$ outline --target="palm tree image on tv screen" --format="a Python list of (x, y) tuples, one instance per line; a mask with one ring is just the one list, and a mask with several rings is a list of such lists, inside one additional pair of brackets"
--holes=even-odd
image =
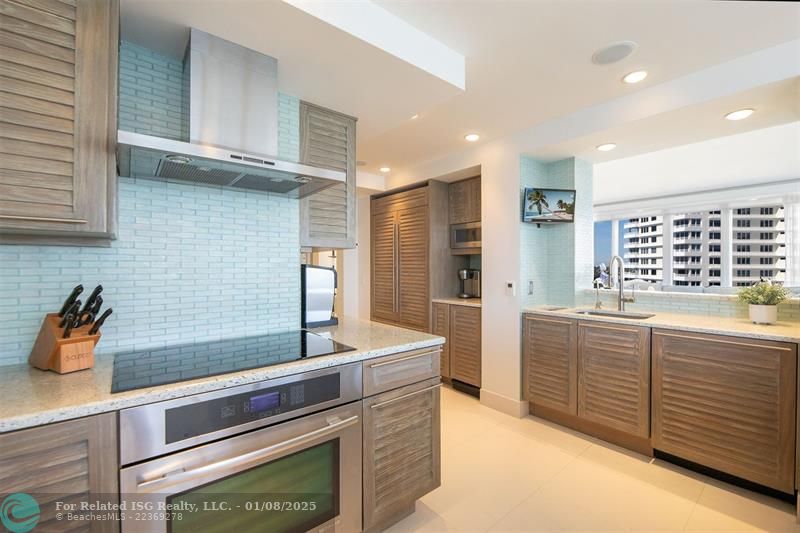
[(523, 220), (527, 222), (572, 222), (574, 219), (575, 195), (575, 190), (561, 190), (530, 188), (525, 188), (524, 195)]

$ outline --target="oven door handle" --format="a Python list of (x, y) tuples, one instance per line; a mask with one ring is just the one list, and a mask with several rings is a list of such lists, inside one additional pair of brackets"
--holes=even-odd
[(308, 442), (331, 434), (358, 423), (359, 419), (358, 414), (343, 420), (337, 417), (331, 421), (326, 426), (298, 436), (264, 448), (188, 470), (180, 469), (165, 474), (157, 478), (140, 482), (137, 486), (138, 489), (151, 489), (163, 484), (173, 484), (209, 474), (216, 471), (234, 469), (251, 463), (257, 462)]

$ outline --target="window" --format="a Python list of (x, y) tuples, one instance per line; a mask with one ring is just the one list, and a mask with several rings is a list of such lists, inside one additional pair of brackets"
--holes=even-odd
[(709, 270), (709, 276), (712, 277), (720, 277), (721, 275), (721, 270), (717, 269), (713, 269)]
[(736, 220), (736, 227), (750, 227), (750, 220), (748, 219), (740, 219)]
[(721, 245), (717, 244), (710, 244), (709, 247), (709, 252), (720, 252), (721, 250)]
[(751, 250), (750, 245), (745, 245), (737, 244), (736, 247), (736, 252), (750, 252)]
[(749, 277), (750, 275), (750, 270), (744, 270), (739, 269), (735, 270), (735, 275), (738, 277)]
[(721, 238), (721, 233), (719, 232), (712, 232), (709, 234), (709, 238), (712, 240), (720, 240)]
[(760, 251), (763, 252), (773, 252), (774, 250), (773, 245), (760, 245)]
[(765, 220), (761, 220), (760, 223), (760, 227), (764, 228), (765, 227), (770, 227), (768, 228), (774, 227), (774, 222), (776, 222), (772, 219), (769, 219)]
[(750, 215), (750, 208), (739, 208), (741, 209), (736, 209), (736, 214), (739, 215)]
[(748, 257), (737, 257), (736, 260), (736, 264), (743, 265), (749, 265), (750, 263), (750, 258)]
[(736, 232), (735, 237), (738, 240), (750, 240), (750, 233), (748, 232)]
[(770, 207), (764, 207), (760, 208), (760, 214), (763, 215), (773, 215), (774, 213), (774, 208)]
[(774, 233), (770, 232), (761, 232), (760, 235), (760, 239), (763, 240), (770, 240), (774, 239)]
[(760, 258), (760, 264), (763, 265), (769, 265), (773, 264), (773, 258), (769, 257), (764, 257)]
[(762, 277), (769, 278), (773, 277), (773, 270), (760, 270), (760, 276)]
[(709, 222), (709, 226), (712, 227), (721, 227), (721, 220), (719, 219), (710, 219)]
[(709, 264), (721, 264), (721, 258), (719, 257), (710, 257), (709, 260)]

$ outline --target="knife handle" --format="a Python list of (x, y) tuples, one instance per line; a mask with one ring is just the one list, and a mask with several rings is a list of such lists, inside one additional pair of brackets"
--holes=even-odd
[(102, 307), (103, 301), (103, 300), (102, 296), (97, 296), (97, 297), (94, 304), (90, 310), (88, 311), (94, 316), (92, 317), (97, 317), (101, 307)]
[(66, 339), (70, 337), (73, 327), (75, 319), (74, 315), (68, 313), (63, 320), (66, 322), (63, 333), (62, 338)]
[(102, 284), (95, 287), (95, 288), (87, 299), (84, 307), (82, 312), (90, 311), (94, 305), (95, 301), (103, 290)]
[(63, 317), (67, 313), (78, 296), (82, 293), (84, 289), (81, 283), (75, 287), (67, 298), (64, 302), (58, 314), (59, 317)]
[(74, 322), (76, 316), (80, 308), (81, 302), (80, 300), (76, 300), (68, 310), (65, 315), (61, 322), (59, 323), (59, 327), (65, 327), (69, 321), (69, 323)]
[(97, 333), (107, 318), (112, 314), (113, 310), (112, 308), (108, 308), (94, 323), (90, 329), (88, 333), (89, 335), (93, 335)]

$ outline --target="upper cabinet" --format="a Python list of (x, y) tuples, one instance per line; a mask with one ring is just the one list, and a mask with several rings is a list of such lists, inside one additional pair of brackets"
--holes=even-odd
[(456, 182), (449, 184), (449, 224), (462, 224), (481, 221), (481, 177), (476, 177)]
[(347, 182), (333, 186), (302, 200), (300, 206), (300, 243), (302, 247), (315, 248), (354, 248), (356, 244), (356, 119), (340, 113), (305, 102), (300, 103), (300, 162), (347, 172)]
[(0, 242), (7, 243), (107, 244), (116, 232), (116, 161), (115, 154), (119, 5), (117, 0), (0, 0), (0, 92)]

